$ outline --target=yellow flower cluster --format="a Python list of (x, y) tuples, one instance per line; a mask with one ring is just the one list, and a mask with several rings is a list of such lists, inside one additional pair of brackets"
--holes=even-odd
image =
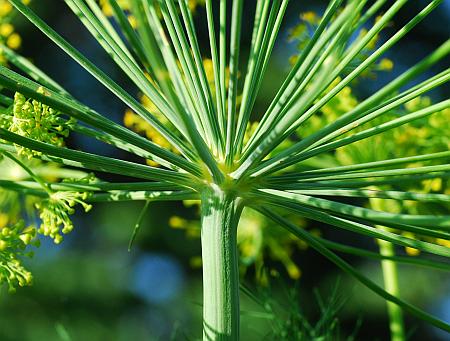
[(63, 240), (61, 233), (65, 234), (70, 233), (73, 229), (73, 224), (69, 216), (75, 212), (74, 207), (77, 204), (81, 204), (86, 213), (93, 207), (83, 201), (88, 198), (88, 192), (75, 192), (59, 191), (53, 193), (48, 199), (37, 203), (36, 207), (40, 212), (40, 217), (42, 221), (41, 225), (38, 231), (39, 233), (52, 238), (57, 245)]
[[(21, 45), (22, 40), (19, 34), (15, 30), (12, 21), (15, 12), (13, 7), (8, 0), (0, 0), (0, 43), (5, 45), (12, 49), (18, 49)], [(6, 60), (4, 57), (0, 46), (0, 64), (5, 64)], [(27, 5), (30, 3), (30, 0), (22, 0), (23, 3)]]
[[(39, 242), (37, 238), (38, 234), (49, 236), (58, 244), (62, 239), (60, 232), (69, 233), (73, 228), (69, 215), (73, 213), (75, 204), (80, 204), (87, 211), (92, 207), (83, 201), (88, 197), (89, 193), (84, 192), (52, 191), (45, 187), (50, 196), (46, 198), (25, 195), (23, 198), (19, 192), (5, 188), (0, 188), (0, 284), (7, 283), (11, 292), (16, 290), (17, 286), (31, 285), (33, 275), (22, 266), (20, 258), (32, 254), (24, 251), (30, 243), (38, 247)], [(28, 100), (22, 95), (16, 92), (13, 106), (3, 112), (2, 128), (38, 141), (54, 144), (61, 146), (69, 128), (74, 120), (63, 120), (55, 110), (35, 100)], [(45, 176), (45, 181), (56, 181), (65, 175), (58, 172), (60, 166), (54, 163), (48, 163), (32, 157), (41, 154), (16, 145), (17, 154), (14, 159), (10, 157), (0, 158), (0, 171), (3, 180), (12, 182), (26, 180), (31, 178)], [(22, 217), (25, 212), (27, 216), (33, 218), (37, 215), (43, 221), (39, 229), (31, 226), (25, 227)], [(82, 179), (72, 179), (72, 182), (86, 180)], [(43, 93), (43, 89), (37, 91)], [(87, 181), (93, 177), (87, 177)]]
[[(64, 145), (64, 137), (68, 136), (70, 127), (74, 122), (73, 118), (67, 121), (61, 120), (59, 112), (48, 106), (36, 100), (27, 100), (21, 93), (15, 93), (14, 100), (12, 122), (8, 129), (14, 133), (37, 141), (52, 144), (60, 147)], [(18, 154), (30, 158), (41, 155), (41, 153), (18, 145), (16, 147)], [(38, 93), (45, 93), (42, 87), (38, 89)]]
[(28, 254), (24, 252), (27, 246), (31, 244), (36, 244), (36, 229), (33, 227), (26, 227), (25, 223), (22, 220), (17, 223), (9, 227), (5, 226), (0, 227), (0, 284), (7, 283), (10, 291), (14, 292), (17, 286), (26, 286), (32, 284), (32, 274), (24, 268), (19, 258), (22, 256), (30, 256), (33, 254)]

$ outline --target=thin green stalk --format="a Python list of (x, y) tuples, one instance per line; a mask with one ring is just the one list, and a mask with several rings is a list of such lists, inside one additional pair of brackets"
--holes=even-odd
[(226, 74), (227, 52), (227, 40), (226, 42), (227, 34), (227, 0), (220, 0), (220, 15), (219, 38), (219, 68), (220, 78), (219, 78), (221, 94), (222, 112), (223, 113), (222, 120), (220, 123), (221, 127), (222, 137), (225, 133), (226, 125), (226, 89), (225, 82)]
[(362, 27), (371, 17), (377, 13), (386, 2), (388, 0), (377, 0), (361, 17), (358, 21), (356, 25), (355, 29), (358, 28)]
[(160, 157), (175, 165), (190, 172), (194, 172), (199, 174), (198, 166), (187, 160), (163, 148), (158, 145), (105, 117), (85, 106), (70, 98), (65, 97), (46, 88), (44, 94), (37, 92), (39, 85), (16, 73), (0, 65), (0, 84), (7, 86), (11, 90), (19, 92), (25, 96), (30, 97), (48, 105), (53, 108), (102, 130), (114, 136), (119, 139), (133, 144), (140, 147), (152, 154)]
[(342, 188), (338, 189), (328, 188), (326, 189), (305, 189), (291, 190), (291, 192), (296, 193), (309, 195), (330, 196), (355, 197), (368, 198), (378, 198), (402, 200), (411, 200), (423, 202), (450, 202), (450, 195), (433, 193), (419, 193), (395, 191), (370, 190), (356, 189), (346, 189)]
[(0, 104), (3, 106), (9, 107), (9, 106), (13, 105), (14, 101), (13, 99), (9, 97), (2, 94), (0, 94)]
[(275, 15), (276, 11), (275, 6), (279, 6), (279, 0), (275, 0), (269, 13), (270, 1), (260, 1), (264, 4), (261, 7), (261, 13), (258, 17), (258, 21), (255, 20), (255, 25), (258, 25), (252, 44), (251, 53), (248, 62), (246, 74), (242, 94), (242, 98), (238, 117), (235, 142), (240, 151), (240, 144), (243, 138), (251, 112), (250, 111), (250, 101), (252, 97), (252, 93), (255, 77), (257, 77), (258, 70), (257, 69), (260, 56), (264, 53), (262, 45), (264, 40), (266, 29), (271, 30), (274, 23)]
[[(199, 196), (197, 192), (187, 190), (181, 191), (165, 191), (139, 190), (135, 191), (131, 190), (112, 190), (108, 192), (96, 192), (90, 195), (85, 201), (90, 203), (103, 202), (116, 202), (139, 201), (169, 201), (192, 200), (198, 200)], [(7, 183), (6, 181), (2, 180), (0, 182), (0, 188), (2, 188), (20, 193), (44, 198), (48, 198), (51, 193), (48, 193), (40, 187), (32, 186), (25, 186), (12, 182)], [(82, 186), (60, 186), (58, 184), (50, 187), (53, 189), (64, 191), (90, 191), (90, 189)]]
[[(75, 182), (65, 181), (56, 183), (46, 182), (46, 185), (53, 191), (75, 191), (98, 192), (111, 192), (130, 191), (135, 192), (139, 191), (150, 192), (161, 192), (178, 191), (180, 194), (185, 188), (171, 183), (163, 182), (131, 182), (119, 183), (97, 182), (90, 184)], [(0, 180), (0, 187), (16, 190), (27, 189), (35, 190), (41, 188), (41, 185), (32, 181), (22, 181)], [(39, 174), (39, 168), (35, 173)]]
[(277, 178), (285, 182), (297, 181), (299, 183), (311, 182), (315, 181), (336, 180), (364, 178), (383, 177), (416, 174), (424, 174), (435, 172), (450, 171), (450, 164), (443, 164), (440, 165), (416, 167), (393, 169), (376, 171), (353, 172), (334, 174), (330, 174), (315, 176), (307, 175), (281, 176)]
[(198, 116), (188, 90), (185, 84), (185, 80), (178, 65), (178, 62), (172, 50), (171, 44), (169, 42), (162, 25), (156, 9), (155, 0), (147, 0), (147, 4), (144, 8), (149, 26), (149, 28), (152, 32), (157, 45), (159, 46), (163, 61), (167, 67), (167, 71), (176, 92), (174, 102), (177, 106), (182, 105), (186, 106), (189, 112), (192, 112), (196, 128), (203, 132), (203, 125), (198, 120)]
[[(402, 341), (406, 340), (403, 316), (403, 312), (400, 306), (392, 302), (387, 302), (387, 307), (389, 318), (389, 324), (391, 336), (391, 341)], [(390, 294), (397, 297), (400, 295), (400, 290), (398, 282), (398, 271), (396, 262), (388, 259), (382, 259), (381, 264), (385, 290)], [(380, 255), (391, 257), (395, 256), (395, 251), (394, 246), (392, 243), (382, 240), (378, 240)]]
[[(289, 3), (289, 0), (283, 0), (277, 12), (276, 10), (276, 17), (271, 30), (267, 29), (262, 43), (262, 48), (265, 53), (261, 53), (258, 59), (258, 72), (255, 73), (255, 76), (252, 94), (249, 104), (249, 113), (253, 108), (254, 104), (265, 75), (272, 52), (280, 29), (282, 24), (287, 7)], [(243, 141), (238, 144), (241, 146), (239, 152), (241, 152), (243, 147)]]
[(125, 201), (143, 201), (147, 200), (154, 201), (171, 201), (194, 200), (200, 199), (198, 193), (191, 191), (134, 191), (124, 190), (122, 191), (111, 191), (107, 193), (96, 193), (89, 197), (88, 202), (102, 202)]
[[(188, 111), (196, 129), (202, 137), (208, 144), (212, 143), (205, 123), (202, 119), (202, 114), (205, 106), (202, 103), (199, 91), (198, 84), (195, 82), (191, 64), (188, 65), (188, 57), (182, 46), (182, 41), (179, 37), (180, 33), (180, 28), (175, 26), (168, 14), (167, 5), (160, 2), (160, 7), (163, 19), (170, 37), (171, 46), (168, 42), (159, 48), (165, 51), (165, 58), (172, 58), (170, 66), (172, 73), (177, 73), (178, 78), (178, 82), (182, 84), (180, 88), (187, 105)], [(158, 15), (152, 1), (150, 1), (151, 5), (148, 5), (148, 9), (152, 12), (152, 18), (160, 31), (155, 35), (157, 42), (163, 38), (162, 32), (164, 32), (158, 18)], [(175, 56), (171, 50), (172, 45), (175, 51)]]
[[(278, 189), (288, 190), (305, 189), (310, 189), (311, 187), (322, 188), (332, 188), (336, 189), (341, 188), (363, 188), (371, 186), (389, 185), (398, 184), (398, 176), (390, 179), (372, 180), (340, 180), (320, 181), (309, 183), (297, 183), (277, 184), (274, 186)], [(421, 182), (419, 181), (430, 179), (446, 179), (450, 178), (450, 172), (438, 172), (430, 174), (408, 175), (401, 177), (402, 183)], [(271, 187), (269, 182), (267, 187)]]
[(390, 260), (397, 263), (402, 264), (414, 266), (420, 266), (432, 269), (441, 271), (450, 272), (450, 263), (446, 262), (438, 261), (434, 259), (426, 259), (417, 257), (403, 256), (390, 256), (382, 255), (378, 252), (367, 251), (366, 249), (351, 246), (340, 243), (334, 242), (318, 237), (316, 237), (323, 245), (330, 249), (332, 249), (340, 252), (358, 256), (365, 257), (377, 260)]
[(398, 0), (391, 7), (360, 42), (353, 46), (349, 52), (340, 60), (338, 64), (331, 73), (327, 80), (322, 82), (322, 87), (315, 92), (315, 96), (310, 96), (308, 106), (301, 101), (292, 106), (282, 121), (279, 122), (261, 144), (244, 162), (234, 174), (234, 176), (239, 177), (246, 173), (249, 168), (273, 150), (281, 141), (282, 136), (288, 136), (325, 104), (368, 67), (379, 57), (396, 43), (431, 12), (443, 0), (436, 0), (431, 3), (379, 48), (368, 58), (365, 60), (336, 86), (306, 111), (300, 110), (307, 108), (329, 85), (367, 44), (389, 21), (393, 16), (404, 4), (407, 0)]
[[(149, 24), (146, 19), (145, 11), (144, 7), (148, 6), (148, 4), (144, 4), (144, 2), (140, 0), (129, 0), (131, 11), (135, 17), (137, 22), (137, 30), (138, 38), (142, 44), (143, 50), (145, 57), (144, 61), (148, 63), (152, 72), (150, 74), (153, 78), (157, 80), (164, 94), (171, 99), (173, 104), (177, 102), (177, 94), (173, 92), (171, 79), (167, 75), (167, 69), (161, 54), (160, 48), (156, 40), (156, 37), (149, 28)], [(122, 11), (120, 8), (118, 10)]]
[[(298, 150), (307, 150), (310, 146), (315, 145), (328, 140), (332, 133), (333, 133), (347, 124), (360, 117), (374, 106), (377, 106), (381, 101), (385, 102), (386, 98), (392, 96), (396, 91), (426, 70), (428, 69), (450, 53), (450, 39), (432, 53), (376, 92), (358, 105), (355, 109), (343, 115), (333, 122), (297, 143), (296, 143)], [(414, 87), (408, 90), (413, 92), (419, 88)], [(433, 77), (428, 80), (431, 80), (436, 77)]]
[[(186, 117), (195, 116), (195, 110), (192, 102), (188, 95), (188, 90), (180, 73), (177, 63), (173, 57), (172, 51), (170, 45), (167, 40), (164, 30), (160, 28), (160, 23), (159, 14), (155, 16), (151, 13), (155, 11), (155, 0), (140, 1), (132, 0), (131, 3), (132, 11), (136, 17), (140, 39), (143, 47), (147, 62), (152, 70), (151, 77), (156, 80), (163, 93), (171, 102), (174, 108), (184, 117), (183, 122), (188, 132), (190, 126), (186, 122)], [(198, 129), (200, 125), (194, 126)]]
[(268, 203), (272, 206), (281, 208), (297, 214), (306, 218), (325, 223), (336, 227), (341, 228), (363, 235), (373, 238), (382, 239), (400, 245), (414, 248), (441, 256), (446, 257), (450, 257), (450, 250), (446, 247), (427, 242), (406, 237), (390, 232), (380, 230), (371, 226), (361, 223), (335, 216), (331, 213), (322, 211), (317, 209), (308, 208), (301, 205), (286, 202), (282, 203), (276, 201)]
[[(102, 23), (100, 19), (95, 14), (91, 12), (86, 4), (81, 0), (64, 0), (67, 4), (78, 17), (89, 31), (122, 70), (148, 98), (153, 99), (156, 94), (160, 95), (157, 91), (156, 87), (148, 80), (144, 73), (125, 47), (125, 51), (121, 46), (121, 40), (117, 41), (114, 37)], [(164, 111), (158, 107), (166, 118), (171, 121), (178, 131), (187, 137), (186, 129), (178, 113), (173, 110)], [(152, 124), (144, 115), (143, 118)], [(141, 115), (138, 110), (137, 113)], [(156, 120), (155, 116), (153, 119)]]
[(0, 138), (20, 145), (30, 149), (42, 152), (51, 160), (55, 162), (71, 165), (80, 168), (88, 169), (145, 179), (157, 181), (161, 179), (190, 187), (192, 183), (193, 178), (189, 175), (169, 170), (161, 169), (112, 158), (66, 148), (57, 147), (50, 144), (39, 142), (10, 132), (0, 127)]
[[(266, 112), (263, 116), (254, 134), (252, 135), (244, 149), (243, 157), (246, 157), (249, 147), (253, 145), (254, 141), (260, 137), (262, 132), (264, 132), (268, 125), (269, 127), (271, 123), (267, 121), (276, 114), (271, 114), (276, 107), (280, 108), (285, 105), (286, 101), (291, 97), (290, 95), (294, 89), (298, 86), (303, 79), (301, 68), (306, 66), (305, 61), (311, 51), (318, 41), (325, 41), (325, 39), (320, 39), (327, 26), (336, 12), (343, 0), (333, 0), (329, 5), (312, 37), (308, 42), (307, 46), (302, 50), (294, 66), (291, 70), (275, 96)], [(339, 26), (339, 22), (332, 25), (333, 26)], [(339, 17), (344, 18), (345, 12)], [(335, 21), (339, 21), (339, 18)]]
[(233, 3), (231, 21), (230, 62), (229, 66), (230, 70), (230, 74), (228, 90), (227, 115), (226, 138), (226, 162), (229, 167), (233, 164), (235, 152), (235, 147), (234, 143), (236, 131), (237, 98), (240, 48), (240, 43), (242, 22), (243, 0), (235, 0)]
[[(363, 163), (327, 168), (308, 170), (302, 172), (303, 175), (339, 173), (344, 172), (360, 170), (394, 166), (409, 163), (442, 159), (450, 159), (450, 151), (443, 151), (445, 152), (440, 152), (414, 156), (384, 160)], [(285, 174), (284, 177), (288, 176), (288, 174)]]
[(272, 51), (286, 11), (289, 0), (283, 0), (280, 5), (278, 0), (272, 4), (272, 6), (264, 35), (260, 48), (260, 52), (257, 56), (255, 72), (251, 80), (248, 103), (245, 110), (241, 117), (242, 117), (241, 124), (238, 126), (236, 144), (239, 148), (238, 152), (241, 153), (244, 146), (244, 140), (245, 131), (250, 120), (250, 116), (254, 106), (258, 92), (264, 79), (264, 78)]
[(215, 186), (204, 189), (201, 195), (201, 222), (202, 226), (201, 234), (204, 290), (203, 311), (203, 340), (223, 340), (234, 341), (239, 340), (239, 278), (237, 248), (237, 226), (242, 209), (239, 199), (232, 193), (227, 193)]
[(205, 70), (197, 36), (194, 23), (193, 16), (188, 7), (188, 2), (185, 0), (178, 0), (183, 20), (187, 33), (191, 49), (192, 49), (197, 72), (201, 85), (203, 91), (203, 95), (207, 103), (206, 112), (207, 118), (216, 131), (218, 141), (222, 147), (219, 151), (219, 154), (223, 153), (223, 147), (224, 143), (223, 132), (220, 127), (221, 123), (217, 121), (217, 109), (213, 101), (212, 90), (209, 85)]
[[(114, 16), (118, 23), (124, 35), (128, 41), (134, 52), (140, 61), (147, 66), (149, 65), (146, 58), (142, 43), (141, 41), (132, 27), (128, 19), (123, 11), (118, 4), (116, 0), (107, 0), (113, 10)], [(148, 68), (147, 70), (151, 72)]]
[[(221, 88), (224, 86), (224, 82), (221, 82), (220, 65), (219, 56), (220, 50), (218, 53), (217, 48), (216, 35), (214, 22), (213, 7), (211, 0), (206, 0), (205, 4), (206, 4), (207, 23), (210, 45), (211, 56), (213, 67), (214, 82), (215, 86), (216, 98), (217, 116), (216, 121), (219, 122), (220, 131), (224, 132), (225, 130), (223, 123), (225, 120), (225, 106), (223, 102), (223, 98), (222, 93), (226, 90)], [(218, 39), (221, 41), (221, 38)]]
[(330, 260), (343, 270), (348, 273), (380, 296), (389, 301), (401, 306), (405, 310), (421, 319), (425, 320), (431, 324), (448, 332), (450, 332), (450, 325), (443, 321), (436, 318), (422, 310), (389, 293), (365, 276), (356, 269), (335, 254), (326, 247), (314, 236), (306, 231), (305, 229), (299, 228), (279, 215), (266, 208), (258, 208), (256, 209), (275, 222), (279, 224), (287, 230), (302, 239), (317, 251)]
[(148, 209), (150, 202), (151, 201), (147, 200), (144, 205), (144, 206), (139, 215), (133, 229), (133, 232), (128, 245), (128, 252), (131, 252), (131, 248), (133, 244), (138, 232), (139, 232), (143, 219)]
[(110, 21), (103, 12), (95, 0), (85, 0), (88, 5), (101, 24), (105, 29), (109, 36), (113, 38), (114, 41), (118, 46), (128, 57), (128, 58), (138, 66), (138, 62), (136, 61), (126, 45), (123, 41), (121, 37), (117, 32), (112, 25)]
[[(264, 162), (253, 171), (252, 176), (256, 176), (265, 173), (271, 173), (302, 161), (324, 152), (332, 150), (381, 133), (408, 123), (421, 118), (437, 113), (450, 107), (450, 100), (446, 100), (418, 111), (410, 113), (400, 117), (368, 129), (359, 132), (344, 138), (326, 144), (297, 155), (290, 155), (287, 161), (287, 157), (283, 152), (278, 154), (274, 158)], [(380, 110), (384, 112), (381, 108)]]
[(340, 214), (371, 221), (389, 224), (404, 224), (427, 227), (431, 230), (437, 230), (450, 231), (450, 215), (422, 215), (400, 214), (389, 213), (337, 202), (329, 200), (296, 193), (274, 190), (262, 189), (258, 191), (263, 192), (269, 196), (273, 196), (271, 200), (273, 201), (298, 203), (310, 207), (318, 208)]
[(143, 149), (135, 146), (129, 143), (123, 141), (111, 135), (98, 130), (94, 129), (78, 124), (74, 124), (72, 129), (75, 132), (94, 138), (99, 141), (106, 143), (122, 150), (132, 153), (145, 159), (153, 160), (159, 164), (170, 169), (175, 169), (175, 167), (169, 163), (162, 159), (149, 153)]
[(169, 0), (164, 2), (160, 2), (160, 7), (172, 40), (182, 67), (192, 97), (197, 108), (200, 121), (204, 127), (205, 138), (216, 156), (222, 149), (222, 142), (220, 128), (217, 119), (212, 115), (213, 111), (211, 111), (210, 104), (205, 96), (204, 87), (205, 85), (200, 74), (197, 72), (198, 68), (186, 37), (185, 32), (178, 14), (178, 10), (175, 5), (173, 0)]

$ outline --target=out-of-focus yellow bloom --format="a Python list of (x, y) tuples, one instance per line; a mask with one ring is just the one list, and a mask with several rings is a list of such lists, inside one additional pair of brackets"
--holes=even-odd
[(21, 45), (21, 37), (16, 33), (12, 33), (7, 39), (7, 46), (11, 48), (12, 49), (18, 49)]
[[(6, 0), (0, 0), (0, 43), (5, 45), (12, 49), (18, 49), (21, 45), (22, 40), (19, 34), (15, 32), (14, 26), (12, 23), (15, 11), (11, 4)], [(0, 65), (6, 65), (7, 61), (0, 48)], [(26, 5), (30, 4), (30, 0), (21, 0)]]
[(300, 18), (304, 21), (308, 23), (313, 25), (317, 25), (320, 21), (320, 17), (314, 12), (313, 11), (309, 11), (300, 14)]
[(189, 263), (192, 268), (201, 268), (202, 266), (202, 258), (199, 256), (193, 256), (195, 257), (191, 257)]
[(416, 256), (420, 255), (420, 250), (410, 247), (405, 247), (405, 250), (408, 255), (412, 256)]
[(136, 29), (137, 27), (137, 21), (135, 17), (135, 16), (130, 15), (129, 17), (128, 15), (128, 20), (132, 28)]
[(0, 16), (5, 16), (11, 13), (13, 9), (12, 5), (7, 1), (5, 0), (0, 0)]
[(9, 218), (8, 214), (4, 213), (0, 213), (0, 229), (7, 225), (9, 220)]
[(435, 179), (430, 179), (422, 181), (422, 183), (423, 187), (426, 192), (438, 192), (442, 190), (443, 188), (443, 182), (441, 178), (437, 178)]
[(450, 241), (448, 240), (437, 238), (436, 240), (437, 244), (448, 247), (449, 249), (450, 247)]
[(172, 216), (169, 220), (169, 226), (173, 228), (179, 229), (180, 228), (185, 228), (187, 220), (182, 218), (178, 216)]
[(391, 71), (393, 69), (394, 65), (393, 61), (387, 58), (383, 58), (378, 65), (379, 69), (379, 70), (386, 71)]
[(4, 23), (0, 25), (0, 35), (4, 37), (8, 37), (14, 30), (14, 28), (12, 24), (8, 23)]

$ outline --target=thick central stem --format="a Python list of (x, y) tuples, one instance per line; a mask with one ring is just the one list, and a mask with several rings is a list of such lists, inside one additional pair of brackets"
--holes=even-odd
[(237, 227), (241, 211), (238, 198), (234, 195), (223, 191), (215, 185), (204, 190), (201, 197), (201, 220), (202, 226), (201, 237), (202, 249), (204, 298), (203, 303), (203, 340), (239, 340), (239, 281), (237, 247), (236, 237), (237, 233)]

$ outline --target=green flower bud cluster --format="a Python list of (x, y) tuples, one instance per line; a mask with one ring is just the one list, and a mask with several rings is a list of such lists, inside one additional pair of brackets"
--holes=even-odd
[(49, 198), (36, 204), (36, 208), (40, 211), (40, 217), (42, 221), (41, 225), (38, 231), (39, 233), (52, 238), (57, 245), (64, 239), (61, 233), (65, 234), (70, 233), (73, 229), (73, 224), (71, 221), (69, 216), (75, 212), (74, 206), (79, 203), (87, 213), (92, 207), (92, 205), (88, 204), (84, 201), (88, 198), (89, 194), (88, 192), (81, 192), (59, 191), (51, 194)]
[(9, 288), (10, 292), (14, 292), (18, 286), (26, 286), (32, 284), (32, 274), (24, 268), (19, 258), (21, 256), (26, 256), (31, 257), (33, 253), (26, 253), (25, 250), (27, 246), (32, 244), (39, 247), (39, 240), (36, 238), (37, 232), (35, 228), (31, 226), (27, 227), (22, 219), (21, 221), (20, 221), (11, 227), (4, 227), (0, 229), (0, 284), (7, 283)]
[(12, 122), (12, 115), (9, 115), (2, 112), (4, 110), (0, 108), (0, 128), (7, 129), (11, 126)]
[[(64, 146), (64, 138), (68, 136), (70, 128), (74, 124), (74, 119), (64, 120), (60, 117), (61, 113), (36, 100), (27, 100), (21, 93), (15, 93), (14, 99), (12, 123), (9, 127), (10, 131), (17, 134), (37, 141), (51, 144), (60, 147)], [(19, 155), (27, 156), (29, 158), (35, 156), (39, 156), (43, 153), (20, 146), (16, 146)], [(38, 93), (44, 94), (44, 88), (39, 88)]]

